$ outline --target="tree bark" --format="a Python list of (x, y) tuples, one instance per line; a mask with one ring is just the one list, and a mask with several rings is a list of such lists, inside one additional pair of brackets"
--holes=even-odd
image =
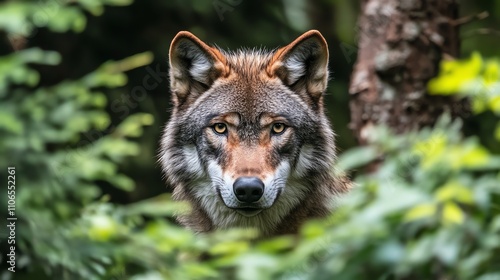
[(386, 124), (397, 133), (401, 133), (433, 124), (444, 111), (449, 111), (453, 117), (462, 116), (469, 112), (467, 101), (451, 96), (431, 96), (427, 94), (426, 85), (431, 78), (437, 75), (441, 59), (448, 56), (455, 57), (459, 55), (459, 40), (458, 25), (455, 21), (458, 15), (458, 0), (363, 0), (359, 23), (359, 44), (358, 56), (354, 69), (349, 90), (351, 97), (350, 105), (351, 113), (350, 127), (361, 144), (365, 144), (370, 133), (370, 128), (376, 124)]

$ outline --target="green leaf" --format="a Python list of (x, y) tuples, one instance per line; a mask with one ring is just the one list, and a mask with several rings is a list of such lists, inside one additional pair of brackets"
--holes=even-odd
[(457, 147), (458, 149), (462, 148), (461, 162), (461, 166), (462, 165), (466, 167), (476, 167), (485, 165), (488, 161), (489, 155), (488, 151), (484, 148), (479, 146), (473, 145), (475, 146), (469, 145), (465, 149), (462, 147)]
[(439, 76), (430, 80), (428, 84), (428, 90), (430, 94), (437, 94), (446, 95), (459, 93), (467, 83), (478, 77), (483, 64), (483, 61), (478, 52), (474, 52), (469, 59), (461, 61), (454, 60), (441, 62), (441, 67)]
[(465, 218), (464, 214), (462, 211), (455, 203), (451, 202), (447, 202), (443, 205), (442, 216), (442, 221), (445, 225), (456, 224), (462, 224)]
[(499, 143), (500, 141), (500, 121), (498, 121), (496, 125), (496, 127), (494, 133), (495, 138)]
[(152, 124), (154, 120), (153, 116), (151, 114), (143, 113), (139, 113), (128, 117), (128, 118), (119, 125), (115, 131), (116, 134), (129, 137), (136, 137), (142, 134), (143, 126)]
[(490, 99), (488, 103), (489, 103), (489, 109), (493, 112), (498, 115), (500, 115), (500, 92), (498, 96), (494, 96)]
[(199, 263), (187, 263), (189, 264), (184, 264), (184, 269), (186, 270), (187, 274), (187, 279), (208, 279), (215, 278), (219, 275), (218, 270), (214, 268), (207, 264), (204, 265)]
[(467, 204), (473, 204), (473, 195), (472, 191), (468, 188), (455, 181), (448, 183), (437, 190), (435, 194), (436, 198), (440, 202), (446, 202), (453, 201), (462, 203)]
[(110, 217), (105, 215), (97, 215), (89, 218), (90, 226), (88, 230), (88, 236), (93, 240), (100, 241), (102, 242), (107, 241), (117, 235), (119, 231), (119, 227), (117, 223)]
[(361, 167), (371, 162), (377, 158), (379, 154), (376, 148), (372, 146), (363, 147), (352, 149), (343, 153), (338, 160), (337, 165), (340, 169), (345, 170), (350, 170), (356, 168)]
[(190, 210), (188, 203), (184, 202), (173, 201), (170, 194), (163, 194), (155, 197), (143, 200), (139, 202), (134, 203), (127, 205), (124, 209), (128, 215), (136, 215), (161, 216), (172, 216), (175, 214), (186, 213)]
[(209, 249), (210, 254), (215, 255), (229, 255), (240, 254), (248, 250), (249, 246), (248, 242), (244, 241), (226, 241), (228, 242), (223, 242), (216, 244), (212, 247)]
[(12, 113), (10, 112), (5, 108), (0, 108), (0, 130), (3, 130), (2, 129), (6, 131), (17, 135), (21, 135), (23, 133), (24, 127), (23, 123)]
[(294, 246), (295, 241), (292, 237), (288, 236), (281, 236), (283, 237), (279, 237), (268, 240), (264, 240), (264, 241), (259, 243), (257, 247), (260, 251), (268, 253), (273, 253), (282, 251), (288, 249), (292, 249)]
[(126, 176), (121, 174), (117, 174), (108, 179), (108, 181), (116, 187), (125, 191), (129, 191), (129, 192), (133, 190), (135, 186), (135, 182), (133, 180)]
[(447, 146), (448, 140), (445, 134), (437, 132), (439, 133), (432, 133), (429, 137), (422, 141), (419, 141), (414, 144), (412, 150), (416, 156), (421, 157), (422, 165), (425, 168), (429, 168), (440, 161), (444, 152), (445, 152)]
[(500, 79), (500, 65), (498, 62), (494, 61), (489, 61), (485, 63), (485, 65), (483, 74), (483, 78), (486, 84), (490, 84), (498, 82)]
[(421, 204), (414, 207), (409, 210), (405, 215), (403, 219), (403, 220), (407, 222), (411, 222), (417, 220), (431, 217), (435, 215), (437, 211), (437, 207), (435, 204), (429, 203), (425, 203), (427, 204)]

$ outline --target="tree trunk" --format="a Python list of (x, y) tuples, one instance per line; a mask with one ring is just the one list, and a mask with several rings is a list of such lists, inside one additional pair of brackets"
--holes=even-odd
[(401, 133), (433, 124), (444, 111), (449, 111), (453, 117), (462, 116), (470, 111), (466, 100), (459, 100), (452, 96), (428, 96), (426, 89), (426, 83), (437, 74), (440, 60), (447, 56), (456, 57), (459, 53), (459, 42), (458, 25), (455, 21), (458, 15), (458, 0), (363, 0), (359, 24), (359, 47), (358, 56), (354, 69), (349, 90), (351, 97), (350, 105), (351, 113), (350, 127), (361, 144), (365, 144), (371, 128), (374, 124), (386, 124), (397, 133)]

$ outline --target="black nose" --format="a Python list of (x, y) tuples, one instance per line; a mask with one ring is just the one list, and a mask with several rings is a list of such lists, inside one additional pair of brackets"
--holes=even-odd
[(242, 202), (250, 203), (258, 201), (262, 197), (264, 190), (264, 184), (259, 178), (255, 177), (240, 177), (234, 182), (233, 186), (233, 190), (238, 200)]

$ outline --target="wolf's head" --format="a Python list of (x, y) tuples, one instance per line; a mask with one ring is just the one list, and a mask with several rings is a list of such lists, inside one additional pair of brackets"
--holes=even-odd
[(271, 52), (260, 50), (242, 50), (235, 52), (227, 52), (207, 45), (189, 32), (181, 32), (173, 39), (170, 49), (170, 73), (173, 108), (171, 119), (165, 129), (161, 144), (160, 161), (168, 182), (174, 189), (174, 195), (177, 199), (190, 200), (195, 212), (182, 221), (189, 226), (198, 230), (236, 226), (248, 226), (257, 227), (266, 232), (272, 232), (285, 217), (294, 211), (300, 214), (296, 209), (310, 197), (314, 197), (316, 205), (307, 205), (312, 209), (321, 209), (326, 198), (336, 191), (330, 173), (335, 155), (334, 136), (324, 112), (322, 96), (326, 88), (328, 79), (328, 50), (326, 41), (319, 32), (314, 30), (305, 33), (287, 46)]

